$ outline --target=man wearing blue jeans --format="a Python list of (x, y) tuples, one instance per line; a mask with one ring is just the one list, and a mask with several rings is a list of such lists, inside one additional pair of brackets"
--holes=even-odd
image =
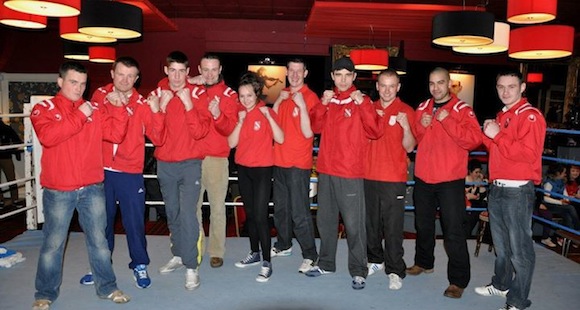
[(494, 275), (489, 285), (475, 288), (476, 293), (483, 296), (507, 296), (506, 305), (499, 310), (513, 310), (524, 309), (530, 306), (532, 302), (528, 299), (535, 262), (535, 255), (532, 238), (531, 221), (535, 199), (534, 184), (540, 184), (542, 175), (542, 155), (544, 144), (546, 124), (542, 113), (531, 105), (522, 95), (526, 88), (521, 73), (513, 70), (499, 73), (496, 80), (496, 88), (498, 95), (504, 106), (495, 119), (489, 119), (484, 122), (483, 131), (484, 137), (483, 141), (489, 153), (490, 193), (488, 197), (488, 207), (491, 231), (496, 254)]
[(131, 298), (117, 288), (115, 275), (112, 267), (111, 256), (105, 236), (106, 219), (105, 198), (103, 182), (104, 177), (102, 144), (103, 140), (119, 143), (124, 139), (127, 121), (127, 111), (115, 103), (107, 114), (97, 105), (83, 100), (82, 96), (86, 87), (87, 71), (81, 64), (74, 62), (66, 62), (61, 65), (57, 82), (61, 90), (54, 98), (46, 100), (36, 105), (31, 114), (31, 121), (42, 147), (40, 184), (44, 187), (43, 202), (45, 221), (43, 228), (44, 239), (40, 252), (36, 277), (36, 290), (33, 310), (47, 310), (57, 298), (62, 280), (62, 266), (65, 246), (68, 235), (68, 230), (74, 211), (78, 211), (80, 225), (85, 232), (89, 261), (94, 274), (96, 291), (99, 298), (109, 299), (116, 303), (127, 303)]

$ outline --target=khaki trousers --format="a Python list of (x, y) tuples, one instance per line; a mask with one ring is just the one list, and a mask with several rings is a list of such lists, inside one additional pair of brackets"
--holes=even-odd
[[(204, 192), (207, 192), (208, 199), (210, 206), (210, 217), (209, 240), (207, 243), (207, 251), (210, 257), (216, 257), (223, 258), (225, 253), (226, 229), (226, 210), (225, 201), (228, 188), (229, 166), (229, 162), (227, 158), (207, 156), (202, 162), (201, 184), (202, 182), (201, 190), (197, 206), (197, 217), (199, 222), (202, 239), (206, 238), (203, 232), (202, 218), (202, 205), (204, 197)], [(206, 251), (206, 241), (203, 247), (202, 252)]]

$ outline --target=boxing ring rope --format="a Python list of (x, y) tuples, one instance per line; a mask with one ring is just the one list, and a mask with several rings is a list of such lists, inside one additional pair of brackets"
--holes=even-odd
[[(547, 220), (536, 215), (532, 215), (534, 220), (543, 224), (575, 234), (580, 236), (580, 231), (578, 231), (555, 222)], [(19, 208), (13, 211), (4, 213), (0, 215), (0, 220), (14, 215), (23, 212), (29, 211), (28, 214), (36, 208), (36, 204), (34, 199), (26, 199), (33, 204), (27, 204), (26, 207)], [(24, 154), (29, 156), (32, 152), (32, 143), (25, 143), (21, 144), (5, 146), (0, 146), (0, 150), (13, 149), (24, 149)], [(542, 156), (542, 160), (561, 163), (569, 165), (580, 165), (580, 161), (547, 156)], [(5, 188), (15, 184), (30, 184), (34, 179), (34, 175), (30, 175), (23, 178), (18, 179), (14, 181), (1, 183), (0, 187)], [(548, 128), (546, 134), (557, 134), (580, 135), (580, 131), (575, 130)], [(573, 197), (565, 197), (556, 193), (546, 191), (540, 188), (536, 188), (536, 191), (551, 195), (560, 198), (565, 198), (573, 202), (580, 203), (580, 200)], [(146, 204), (151, 206), (164, 205), (163, 201), (146, 201)], [(469, 154), (475, 156), (485, 156), (488, 152), (480, 151), (474, 151)], [(468, 182), (467, 185), (489, 186), (486, 182)], [(226, 202), (226, 206), (243, 206), (243, 202)], [(2, 116), (21, 117), (27, 118), (29, 114), (11, 114)], [(154, 179), (158, 177), (154, 174), (144, 174), (144, 179)], [(486, 208), (466, 208), (466, 210), (473, 211), (486, 211)], [(405, 211), (414, 211), (414, 206), (409, 205), (405, 206)], [(314, 184), (318, 182), (318, 177), (311, 177), (310, 181)], [(236, 176), (230, 176), (229, 180), (234, 182), (238, 180)], [(414, 186), (415, 181), (408, 181), (406, 186)], [(318, 204), (311, 202), (311, 208), (316, 209)], [(145, 147), (154, 147), (148, 142)], [(318, 146), (313, 148), (316, 153), (318, 150)], [(208, 202), (204, 202), (205, 207), (210, 204)], [(27, 190), (27, 195), (31, 194)], [(269, 206), (273, 206), (272, 201)]]

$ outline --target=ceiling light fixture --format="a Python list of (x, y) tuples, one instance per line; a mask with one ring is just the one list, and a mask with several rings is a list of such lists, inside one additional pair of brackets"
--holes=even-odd
[(353, 49), (350, 53), (350, 57), (354, 64), (356, 70), (384, 70), (388, 68), (388, 64), (389, 56), (387, 51), (382, 49), (378, 49)]
[(529, 83), (542, 83), (543, 81), (543, 73), (537, 72), (531, 72), (527, 74), (527, 77), (526, 82)]
[(493, 41), (491, 44), (476, 46), (455, 46), (451, 49), (456, 52), (470, 54), (487, 54), (504, 52), (508, 50), (509, 46), (510, 28), (509, 24), (500, 22), (495, 22), (494, 27), (494, 32)]
[(432, 23), (432, 42), (437, 45), (446, 46), (473, 46), (489, 44), (493, 42), (494, 26), (494, 17), (491, 13), (479, 11), (451, 11), (440, 13), (434, 16)]
[(101, 37), (82, 33), (78, 32), (78, 17), (77, 16), (73, 17), (63, 17), (59, 19), (60, 27), (60, 37), (64, 39), (73, 41), (91, 43), (113, 43), (118, 40), (115, 38), (105, 37)]
[(67, 17), (79, 15), (81, 6), (81, 0), (53, 0), (49, 1), (39, 0), (7, 0), (3, 2), (5, 6), (19, 12), (51, 17)]
[(531, 24), (547, 22), (555, 19), (557, 11), (557, 0), (507, 0), (507, 18), (508, 22), (519, 24)]
[(354, 49), (350, 51), (349, 56), (353, 63), (356, 70), (378, 71), (387, 69), (388, 67), (389, 54), (387, 50), (379, 49), (375, 48), (374, 44), (374, 30), (373, 25), (369, 25), (369, 38), (372, 44), (370, 48), (366, 48)]
[(76, 42), (68, 41), (63, 41), (63, 46), (64, 58), (68, 59), (77, 60), (82, 60), (86, 61), (89, 60), (88, 45)]
[(574, 47), (574, 28), (570, 26), (560, 25), (538, 25), (536, 26), (531, 26), (515, 29), (510, 32), (510, 44), (508, 52), (510, 58), (529, 60), (550, 59), (566, 57), (571, 55)]
[(19, 12), (11, 9), (5, 6), (1, 5), (0, 8), (0, 23), (9, 26), (21, 28), (32, 29), (43, 29), (47, 27), (47, 18), (48, 17)]
[(110, 46), (89, 46), (88, 53), (89, 51), (89, 61), (97, 63), (112, 63), (115, 61), (116, 57), (116, 51), (114, 47)]
[(78, 31), (85, 34), (103, 37), (110, 37), (120, 39), (134, 39), (142, 36), (142, 32), (143, 18), (142, 9), (132, 5), (113, 1), (92, 1), (86, 0), (82, 2), (83, 8), (78, 20), (79, 27)]
[(407, 72), (407, 61), (405, 57), (404, 56), (404, 41), (400, 41), (399, 51), (396, 57), (390, 57), (389, 60), (389, 67), (395, 69), (398, 75), (405, 75)]

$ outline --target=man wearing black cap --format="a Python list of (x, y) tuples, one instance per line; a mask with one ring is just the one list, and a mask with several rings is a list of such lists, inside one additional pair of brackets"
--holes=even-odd
[(315, 133), (321, 134), (321, 141), (317, 164), (319, 179), (317, 224), (321, 241), (319, 259), (317, 265), (307, 272), (307, 276), (314, 277), (334, 272), (336, 268), (335, 262), (337, 245), (339, 212), (345, 225), (349, 250), (348, 264), (353, 289), (363, 289), (368, 271), (367, 264), (364, 193), (363, 183), (365, 150), (369, 139), (378, 139), (383, 132), (383, 125), (370, 99), (362, 94), (353, 84), (356, 77), (353, 63), (347, 56), (334, 61), (331, 74), (335, 86), (333, 90), (325, 90), (320, 104), (314, 107), (312, 113), (312, 128)]

